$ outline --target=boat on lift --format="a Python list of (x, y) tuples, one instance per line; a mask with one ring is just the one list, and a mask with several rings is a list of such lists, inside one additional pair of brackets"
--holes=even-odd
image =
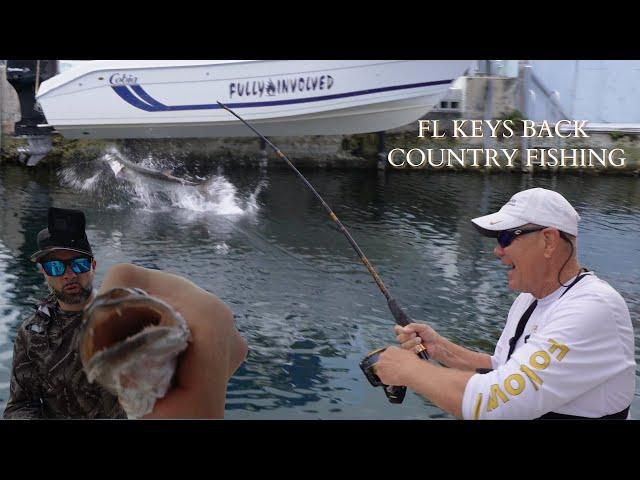
[(472, 61), (462, 60), (228, 60), (208, 61), (178, 60), (110, 60), (77, 62), (40, 84), (36, 98), (49, 126), (67, 138), (182, 138), (251, 136), (252, 132), (218, 105), (219, 101), (234, 109), (267, 136), (337, 135), (384, 131), (411, 123), (425, 115), (447, 92), (453, 81), (465, 73)]

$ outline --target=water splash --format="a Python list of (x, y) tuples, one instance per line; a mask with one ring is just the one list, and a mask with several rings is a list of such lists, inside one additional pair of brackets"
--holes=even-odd
[[(151, 177), (127, 167), (122, 159), (135, 163), (134, 159), (127, 158), (114, 146), (109, 146), (98, 161), (88, 164), (77, 164), (63, 168), (58, 174), (62, 183), (79, 192), (92, 193), (100, 203), (112, 209), (132, 205), (147, 211), (168, 211), (175, 208), (196, 213), (210, 213), (229, 216), (255, 215), (259, 209), (257, 198), (260, 192), (266, 185), (266, 181), (261, 181), (253, 192), (242, 195), (233, 184), (219, 172), (210, 176), (204, 183), (196, 186), (185, 185)], [(167, 170), (167, 162), (148, 154), (137, 163), (141, 166), (160, 172)], [(174, 169), (182, 166), (173, 164)]]
[(102, 174), (103, 173), (99, 171), (87, 178), (80, 175), (78, 171), (73, 167), (65, 167), (59, 172), (58, 176), (63, 183), (79, 191), (86, 192), (94, 192), (98, 186), (98, 181)]
[(214, 211), (219, 214), (224, 215), (239, 215), (248, 213), (242, 204), (247, 202), (243, 202), (239, 198), (236, 187), (223, 177), (215, 176), (199, 187), (193, 187), (179, 186), (173, 187), (170, 195), (173, 206), (197, 212), (201, 212)]

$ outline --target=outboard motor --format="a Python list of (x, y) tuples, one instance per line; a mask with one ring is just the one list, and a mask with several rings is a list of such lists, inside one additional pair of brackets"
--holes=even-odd
[[(38, 127), (38, 125), (45, 124), (46, 120), (40, 109), (36, 105), (36, 84), (38, 85), (44, 81), (54, 76), (58, 73), (57, 60), (7, 60), (6, 71), (7, 81), (11, 84), (18, 94), (21, 108), (21, 120), (15, 124), (15, 135), (19, 136), (26, 135), (41, 135), (45, 133), (51, 133), (53, 129), (50, 127)], [(39, 73), (39, 79), (35, 78)]]
[(32, 166), (38, 163), (52, 148), (51, 136), (54, 128), (47, 126), (38, 126), (46, 124), (46, 120), (35, 99), (36, 89), (43, 81), (55, 76), (58, 72), (58, 60), (7, 60), (6, 71), (7, 80), (17, 92), (19, 99), (21, 111), (21, 120), (15, 124), (15, 135), (27, 138), (29, 148), (22, 148), (20, 152), (21, 159), (27, 166)]

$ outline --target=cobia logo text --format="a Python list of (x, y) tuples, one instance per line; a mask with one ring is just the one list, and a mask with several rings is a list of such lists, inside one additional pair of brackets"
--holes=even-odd
[(137, 77), (131, 74), (121, 73), (115, 73), (109, 78), (109, 82), (113, 85), (130, 85), (139, 83)]

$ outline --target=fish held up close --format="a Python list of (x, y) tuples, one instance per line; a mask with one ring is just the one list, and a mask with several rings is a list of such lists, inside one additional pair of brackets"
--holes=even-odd
[(79, 347), (81, 361), (89, 382), (97, 382), (118, 397), (119, 401), (129, 418), (139, 418), (151, 412), (157, 399), (164, 397), (172, 385), (178, 357), (187, 347), (191, 337), (190, 331), (182, 315), (165, 302), (140, 289), (114, 288), (97, 297), (85, 308)]

